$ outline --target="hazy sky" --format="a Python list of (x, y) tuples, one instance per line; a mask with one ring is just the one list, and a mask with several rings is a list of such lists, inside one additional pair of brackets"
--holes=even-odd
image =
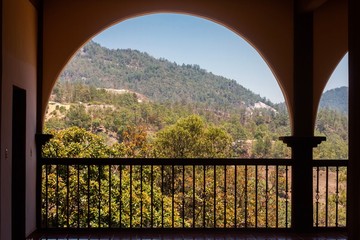
[[(202, 68), (217, 75), (220, 75), (235, 80), (240, 84), (256, 93), (271, 100), (276, 103), (284, 101), (281, 91), (273, 75), (267, 65), (254, 48), (250, 46), (247, 42), (233, 32), (222, 26), (213, 22), (200, 18), (187, 15), (171, 14), (153, 14), (124, 21), (104, 31), (95, 37), (93, 40), (108, 48), (115, 49), (135, 49), (149, 53), (152, 56), (158, 58), (164, 58), (179, 64), (198, 64)], [(347, 85), (347, 55), (341, 62), (330, 80), (326, 89)]]

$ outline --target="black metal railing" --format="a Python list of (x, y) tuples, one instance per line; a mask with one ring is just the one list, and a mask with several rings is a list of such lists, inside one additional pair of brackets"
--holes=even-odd
[[(292, 165), (290, 159), (104, 159), (51, 158), (40, 160), (42, 177), (41, 196), (41, 228), (187, 228), (291, 228), (291, 183)], [(346, 227), (346, 171), (347, 161), (336, 160), (326, 161), (313, 161), (314, 188), (314, 227)]]
[(290, 184), (291, 174), (291, 167), (288, 160), (222, 159), (42, 159), (42, 186), (41, 225), (45, 228), (97, 228), (101, 227), (112, 228), (248, 228), (255, 227), (286, 228), (290, 227), (291, 217), (291, 188)]
[(313, 163), (313, 199), (314, 227), (346, 227), (347, 182), (347, 168), (348, 160), (315, 160)]

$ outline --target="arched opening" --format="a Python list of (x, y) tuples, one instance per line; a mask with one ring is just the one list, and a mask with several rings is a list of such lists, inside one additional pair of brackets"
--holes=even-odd
[[(288, 116), (281, 92), (271, 71), (256, 50), (234, 33), (223, 27), (207, 20), (187, 15), (169, 14), (155, 14), (125, 21), (107, 30), (93, 39), (109, 46), (108, 48), (92, 41), (79, 50), (61, 75), (52, 95), (52, 101), (67, 103), (62, 106), (51, 101), (47, 116), (47, 126), (59, 129), (71, 126), (79, 126), (96, 133), (106, 132), (112, 143), (121, 141), (128, 125), (138, 125), (145, 126), (146, 131), (152, 134), (190, 115), (197, 115), (206, 120), (207, 124), (212, 124), (226, 130), (238, 150), (235, 154), (231, 148), (224, 156), (261, 158), (280, 157), (289, 157), (289, 150), (278, 140), (279, 136), (290, 135)], [(135, 94), (135, 100), (141, 102), (130, 106), (123, 112), (103, 112), (94, 103), (104, 101), (98, 95), (103, 95), (96, 88), (102, 88), (109, 100), (111, 94), (125, 93)], [(159, 116), (167, 111), (150, 105), (155, 102), (171, 105), (174, 112), (187, 112), (181, 115), (167, 112), (166, 118)], [(164, 157), (187, 157), (169, 153)], [(113, 105), (106, 101), (100, 107), (105, 108)], [(133, 48), (141, 51), (121, 50), (117, 48)], [(104, 119), (105, 114), (113, 114), (112, 119)], [(205, 157), (201, 155), (188, 155), (188, 157)], [(81, 107), (75, 107), (80, 102)], [(182, 105), (182, 109), (175, 109)], [(120, 44), (114, 45), (117, 40)]]
[[(68, 17), (64, 19), (53, 18), (63, 10), (69, 8), (61, 3), (47, 5), (47, 9), (54, 14), (45, 15), (47, 25), (52, 22), (56, 27), (45, 27), (47, 45), (45, 46), (44, 57), (44, 71), (43, 102), (42, 111), (44, 116), (46, 104), (54, 83), (63, 68), (77, 49), (96, 34), (106, 28), (118, 22), (135, 17), (153, 13), (165, 12), (189, 14), (211, 20), (227, 27), (248, 40), (254, 46), (267, 62), (279, 80), (280, 86), (284, 91), (289, 107), (292, 103), (292, 68), (291, 64), (292, 58), (291, 52), (286, 49), (291, 49), (292, 39), (285, 36), (280, 38), (273, 36), (282, 36), (285, 29), (291, 29), (291, 14), (284, 14), (286, 9), (292, 9), (292, 4), (282, 4), (278, 3), (266, 4), (251, 3), (229, 14), (226, 9), (231, 8), (232, 3), (228, 6), (218, 5), (218, 3), (172, 3), (164, 1), (153, 4), (145, 4), (134, 1), (126, 5), (125, 12), (119, 13), (116, 9), (124, 9), (121, 3), (105, 3), (98, 6), (97, 4), (88, 4), (85, 9), (76, 4), (70, 9), (73, 13), (67, 13)], [(75, 20), (78, 15), (76, 11), (79, 7), (84, 11), (84, 15), (81, 21)], [(64, 34), (73, 36), (60, 43), (57, 42), (58, 36)], [(267, 14), (256, 14), (257, 11), (265, 11)], [(236, 16), (236, 21), (230, 16)], [(57, 47), (51, 48), (53, 43)], [(96, 18), (88, 16), (98, 16)], [(267, 28), (267, 32), (262, 30)], [(234, 7), (238, 8), (236, 3)]]
[[(174, 163), (179, 159), (244, 158), (290, 158), (289, 149), (277, 140), (279, 136), (290, 134), (289, 122), (285, 104), (280, 96), (277, 105), (242, 86), (236, 81), (213, 73), (196, 64), (183, 62), (177, 63), (171, 59), (155, 58), (150, 54), (135, 50), (109, 49), (91, 40), (77, 52), (60, 77), (59, 83), (54, 88), (45, 123), (48, 128), (59, 129), (75, 126), (84, 128), (91, 133), (75, 128), (61, 131), (44, 150), (46, 157), (127, 158), (155, 158)], [(89, 225), (97, 227), (201, 227), (238, 227), (255, 226), (288, 227), (289, 200), (287, 186), (290, 174), (287, 166), (243, 165), (237, 163), (231, 166), (193, 166), (189, 166), (182, 165), (140, 166), (124, 165), (69, 167), (48, 169), (53, 178), (70, 179), (65, 175), (78, 176), (78, 182), (87, 178), (91, 183), (78, 194), (86, 199), (87, 206), (97, 201), (85, 191), (96, 191), (103, 183), (110, 189), (105, 198), (105, 205), (111, 205), (121, 194), (146, 196), (147, 201), (137, 198), (124, 198), (113, 208), (93, 213), (84, 206), (78, 206), (76, 211), (83, 216), (77, 222), (75, 214), (60, 222), (56, 218), (59, 214), (53, 214), (56, 210), (66, 215), (68, 207), (60, 207), (50, 210), (46, 207), (42, 210), (45, 216), (56, 216), (43, 224), (53, 226), (85, 227)], [(242, 204), (249, 204), (249, 215), (237, 208), (236, 199), (245, 194), (255, 200), (250, 204), (242, 197)], [(246, 193), (235, 188), (236, 184), (244, 184), (248, 181), (254, 191)], [(221, 189), (236, 189), (224, 205), (224, 194)], [(109, 147), (98, 136), (105, 135), (115, 143)], [(193, 190), (187, 192), (185, 178), (193, 183)], [(74, 185), (65, 190), (75, 199), (71, 194), (80, 188)], [(196, 196), (206, 195), (207, 202), (196, 202)], [(111, 190), (112, 184), (121, 185), (121, 192)], [(153, 219), (164, 211), (172, 214)], [(131, 204), (130, 212), (123, 208), (122, 204)], [(194, 215), (202, 211), (203, 217), (195, 220)], [(255, 207), (261, 201), (268, 202), (259, 208)], [(53, 181), (52, 191), (56, 191), (57, 181)], [(263, 72), (258, 65), (254, 72)], [(205, 216), (205, 209), (209, 209), (210, 216)], [(161, 179), (153, 182), (154, 174)], [(211, 45), (209, 49), (202, 50), (203, 54), (211, 50)], [(235, 55), (229, 55), (236, 64)], [(71, 202), (64, 194), (63, 200)], [(164, 201), (171, 205), (164, 207)], [(262, 214), (254, 218), (258, 211)], [(143, 212), (151, 213), (143, 217)], [(270, 190), (269, 185), (277, 187)], [(267, 67), (263, 61), (261, 67)], [(144, 182), (145, 177), (151, 182)], [(61, 188), (66, 189), (65, 183)], [(237, 224), (245, 221), (244, 225)]]
[(314, 151), (314, 159), (348, 159), (348, 69), (347, 64), (348, 60), (348, 56), (346, 53), (334, 70), (323, 92), (319, 105), (315, 127), (315, 135), (325, 136), (327, 140), (321, 144)]
[[(348, 54), (345, 54), (333, 72), (324, 90), (319, 104), (315, 126), (315, 135), (326, 137), (326, 141), (322, 142), (318, 147), (313, 150), (313, 158), (318, 161), (327, 160), (348, 160), (348, 65)], [(346, 195), (347, 187), (347, 167), (343, 166), (339, 166), (335, 165), (327, 167), (316, 167), (313, 172), (314, 176), (313, 188), (315, 216), (317, 220), (317, 224), (321, 226), (346, 226), (346, 217), (347, 199)]]

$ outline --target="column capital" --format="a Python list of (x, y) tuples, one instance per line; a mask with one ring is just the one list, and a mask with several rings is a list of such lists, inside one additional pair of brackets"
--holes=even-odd
[(50, 139), (54, 137), (52, 134), (48, 134), (39, 133), (35, 134), (35, 139), (37, 146), (41, 147), (46, 144), (46, 143), (50, 141)]
[(321, 142), (326, 141), (326, 137), (322, 136), (284, 136), (278, 138), (285, 143), (288, 147), (303, 146), (310, 147), (314, 148), (318, 146)]

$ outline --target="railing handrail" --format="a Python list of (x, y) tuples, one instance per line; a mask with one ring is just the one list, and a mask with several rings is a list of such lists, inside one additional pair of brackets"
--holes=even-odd
[(42, 158), (40, 162), (42, 166), (43, 165), (53, 164), (66, 165), (169, 165), (167, 166), (176, 165), (218, 165), (250, 165), (254, 166), (261, 165), (292, 165), (291, 159), (267, 159), (263, 158), (261, 159), (255, 158), (257, 159), (246, 158), (248, 159), (240, 158)]
[(349, 162), (348, 160), (344, 159), (316, 159), (312, 161), (313, 168), (314, 167), (327, 167), (325, 166), (332, 167), (347, 167)]
[[(294, 162), (290, 159), (282, 158), (40, 158), (40, 164), (43, 165), (53, 164), (66, 165), (181, 165), (249, 165), (256, 166), (263, 165), (285, 165), (292, 166)], [(330, 166), (328, 167), (344, 166), (348, 166), (348, 160), (333, 160), (325, 159), (323, 160), (316, 160), (312, 161), (313, 166), (315, 167)]]

